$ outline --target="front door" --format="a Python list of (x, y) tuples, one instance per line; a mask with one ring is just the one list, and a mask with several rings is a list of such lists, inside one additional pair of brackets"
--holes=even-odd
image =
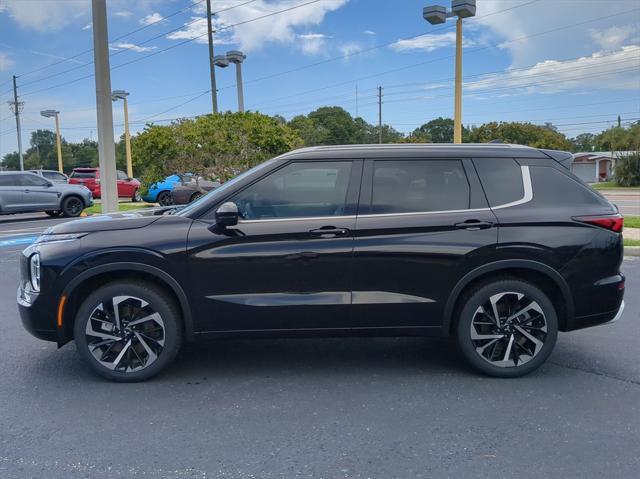
[(23, 188), (23, 202), (26, 209), (39, 210), (54, 210), (58, 208), (60, 194), (49, 181), (35, 174), (21, 174), (20, 178)]
[(133, 197), (134, 188), (129, 179), (126, 173), (120, 170), (117, 170), (117, 186), (118, 196), (128, 198)]
[(351, 308), (351, 261), (353, 250), (353, 233), (362, 162), (358, 160), (316, 161), (303, 160), (290, 162), (263, 177), (226, 200), (236, 202), (242, 218), (237, 225), (221, 230), (209, 221), (195, 221), (189, 235), (189, 269), (196, 303), (198, 329), (202, 331), (299, 330), (343, 327), (349, 321)]
[(483, 248), (494, 248), (497, 241), (496, 219), (488, 207), (476, 173), (469, 160), (451, 159), (427, 159), (405, 160), (367, 160), (363, 180), (360, 210), (356, 227), (354, 258), (353, 303), (354, 319), (374, 328), (440, 328), (445, 303), (458, 280), (477, 263), (482, 260)]

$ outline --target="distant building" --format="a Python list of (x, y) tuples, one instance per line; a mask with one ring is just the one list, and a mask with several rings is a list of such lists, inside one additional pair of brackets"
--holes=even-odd
[(585, 182), (593, 183), (610, 180), (613, 176), (614, 167), (617, 160), (626, 157), (634, 152), (628, 151), (609, 152), (581, 152), (573, 154), (573, 159), (571, 167), (571, 171)]

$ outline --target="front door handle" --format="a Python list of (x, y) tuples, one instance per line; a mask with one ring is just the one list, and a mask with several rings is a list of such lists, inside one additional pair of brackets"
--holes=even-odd
[(328, 226), (317, 229), (312, 230), (309, 232), (311, 235), (326, 238), (341, 236), (346, 236), (349, 232), (349, 230), (345, 228), (337, 228), (332, 226)]
[(459, 229), (464, 229), (474, 231), (478, 230), (491, 228), (493, 226), (493, 222), (474, 220), (467, 220), (464, 222), (455, 224), (454, 226)]

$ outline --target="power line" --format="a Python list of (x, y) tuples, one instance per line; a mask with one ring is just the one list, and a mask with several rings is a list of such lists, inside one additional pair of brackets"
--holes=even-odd
[[(311, 0), (311, 1), (266, 14), (250, 19), (221, 27), (215, 33), (233, 28), (242, 25), (267, 18), (303, 7), (324, 0)], [(110, 69), (120, 68), (143, 60), (157, 55), (194, 41), (207, 35), (206, 31), (205, 33), (185, 40), (170, 46), (147, 54), (115, 66)], [(94, 76), (93, 73), (85, 76), (48, 87), (37, 90), (30, 91), (22, 95), (23, 97), (29, 95), (46, 91), (68, 85)]]

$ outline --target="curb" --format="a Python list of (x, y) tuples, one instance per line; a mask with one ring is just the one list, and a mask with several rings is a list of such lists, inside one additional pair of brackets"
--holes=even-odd
[(624, 256), (635, 256), (640, 257), (640, 247), (636, 246), (625, 246), (624, 249)]

